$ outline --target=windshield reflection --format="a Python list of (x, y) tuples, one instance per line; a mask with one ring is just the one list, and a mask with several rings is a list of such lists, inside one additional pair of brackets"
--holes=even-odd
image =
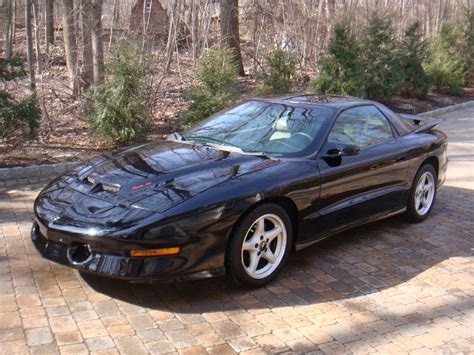
[(260, 101), (248, 101), (225, 111), (215, 114), (194, 128), (183, 134), (184, 139), (200, 143), (211, 143), (235, 147), (247, 152), (259, 152), (280, 155), (304, 151), (315, 139), (322, 126), (323, 121), (330, 115), (330, 111), (320, 106), (308, 107), (296, 107), (289, 104), (275, 103)]

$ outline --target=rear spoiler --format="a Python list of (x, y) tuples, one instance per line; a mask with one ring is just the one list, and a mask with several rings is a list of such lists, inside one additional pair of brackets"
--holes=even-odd
[(413, 130), (409, 133), (421, 133), (429, 131), (445, 121), (441, 119), (427, 118), (416, 115), (404, 114), (398, 114)]

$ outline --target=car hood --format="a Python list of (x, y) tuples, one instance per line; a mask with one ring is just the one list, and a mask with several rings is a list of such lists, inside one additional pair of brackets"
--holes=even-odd
[(46, 187), (40, 194), (35, 203), (35, 212), (39, 220), (50, 227), (60, 229), (64, 227), (68, 229), (75, 228), (89, 229), (106, 228), (112, 229), (121, 228), (128, 228), (139, 223), (143, 224), (148, 218), (157, 219), (163, 213), (190, 198), (228, 180), (277, 164), (278, 161), (258, 156), (223, 150), (207, 146), (174, 141), (161, 141), (140, 146), (109, 156), (98, 157), (76, 169), (74, 173), (58, 179)]

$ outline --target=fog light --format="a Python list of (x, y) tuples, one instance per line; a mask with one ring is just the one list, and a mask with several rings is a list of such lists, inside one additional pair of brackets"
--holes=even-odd
[(148, 249), (131, 250), (129, 254), (133, 257), (140, 257), (155, 256), (174, 255), (179, 253), (181, 249), (180, 247), (172, 247), (170, 248)]
[(92, 257), (92, 253), (90, 245), (79, 242), (72, 242), (69, 246), (67, 250), (67, 257), (70, 263), (77, 265), (81, 265), (85, 264), (90, 261)]

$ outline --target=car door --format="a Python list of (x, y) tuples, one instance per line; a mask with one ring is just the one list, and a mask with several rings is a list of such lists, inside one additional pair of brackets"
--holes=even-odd
[[(318, 161), (321, 177), (321, 183), (320, 206), (317, 229), (322, 234), (329, 231), (334, 232), (377, 217), (381, 217), (400, 209), (406, 204), (407, 192), (406, 177), (408, 164), (404, 145), (400, 142), (394, 129), (386, 117), (374, 105), (368, 105), (350, 108), (341, 112), (336, 119), (329, 133), (326, 144), (322, 148)], [(341, 156), (337, 157), (327, 156), (326, 151), (336, 145), (356, 147), (358, 151), (347, 154), (341, 150)]]

